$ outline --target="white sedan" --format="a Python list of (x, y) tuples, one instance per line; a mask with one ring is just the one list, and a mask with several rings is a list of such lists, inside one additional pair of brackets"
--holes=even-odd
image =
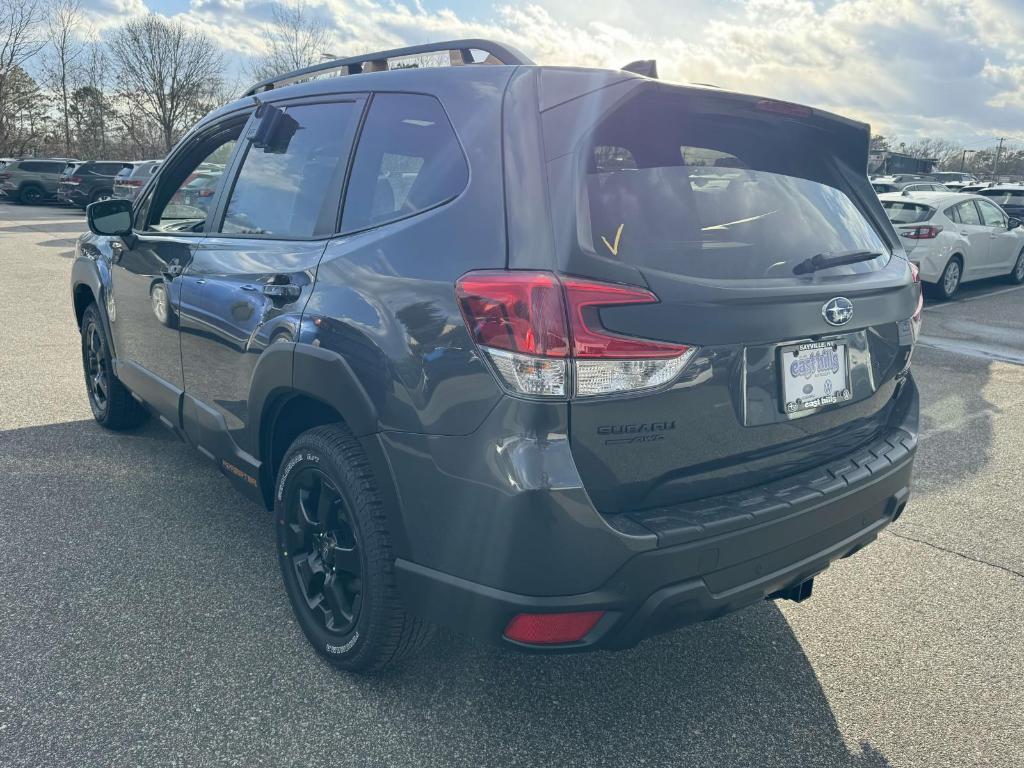
[(944, 192), (883, 193), (879, 198), (911, 261), (919, 267), (921, 279), (941, 298), (952, 299), (961, 283), (996, 276), (1006, 276), (1015, 284), (1024, 283), (1024, 230), (1019, 219), (1009, 217), (998, 205), (978, 195)]

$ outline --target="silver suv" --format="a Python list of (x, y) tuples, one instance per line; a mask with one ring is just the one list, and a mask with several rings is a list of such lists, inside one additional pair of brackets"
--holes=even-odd
[(77, 162), (67, 158), (49, 158), (47, 159), (29, 159), (11, 162), (0, 171), (0, 191), (9, 198), (24, 204), (36, 204), (56, 198), (58, 180), (68, 163)]

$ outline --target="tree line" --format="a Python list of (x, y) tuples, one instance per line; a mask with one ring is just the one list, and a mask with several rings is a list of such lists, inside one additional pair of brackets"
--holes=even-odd
[[(238, 95), (240, 83), (225, 76), (228, 62), (218, 45), (208, 34), (155, 14), (129, 19), (101, 42), (90, 27), (79, 0), (1, 0), (0, 5), (0, 157), (49, 156), (82, 159), (131, 159), (162, 158), (196, 119)], [(301, 0), (287, 4), (275, 4), (263, 55), (244, 63), (246, 76), (256, 80), (316, 62), (329, 42), (326, 27)]]

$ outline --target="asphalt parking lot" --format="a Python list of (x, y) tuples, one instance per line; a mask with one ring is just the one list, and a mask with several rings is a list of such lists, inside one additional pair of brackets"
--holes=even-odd
[(624, 653), (560, 657), (523, 656), (442, 633), (422, 655), (382, 677), (347, 677), (318, 660), (301, 635), (280, 587), (269, 515), (234, 492), (209, 463), (154, 424), (126, 436), (106, 432), (93, 423), (86, 399), (68, 287), (73, 239), (85, 226), (81, 212), (0, 202), (0, 663), (0, 765), (7, 766), (699, 766), (900, 766), (1019, 766), (1024, 764), (1024, 570), (1024, 291), (994, 281), (966, 287), (960, 301), (926, 309), (924, 338), (913, 363), (922, 394), (922, 436), (911, 506), (875, 544), (816, 579), (814, 598), (802, 604), (762, 604), (735, 615), (654, 639)]

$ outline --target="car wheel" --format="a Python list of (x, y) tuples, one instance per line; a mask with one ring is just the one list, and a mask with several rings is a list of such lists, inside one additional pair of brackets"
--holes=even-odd
[(142, 423), (146, 417), (146, 411), (131, 395), (127, 389), (116, 377), (112, 371), (110, 348), (96, 304), (90, 304), (83, 315), (81, 333), (83, 365), (90, 406), (97, 422), (108, 429), (117, 430), (129, 429)]
[(1008, 278), (1011, 283), (1017, 285), (1024, 283), (1024, 250), (1022, 250), (1018, 257), (1014, 267), (1009, 274)]
[(947, 264), (936, 286), (936, 290), (939, 297), (945, 300), (952, 300), (955, 296), (960, 287), (962, 276), (962, 263), (959, 257), (954, 256)]
[(432, 626), (407, 614), (398, 594), (394, 570), (394, 554), (380, 496), (370, 466), (357, 440), (343, 424), (313, 428), (297, 438), (282, 461), (275, 488), (275, 508), (279, 561), (285, 588), (297, 620), (308, 640), (323, 657), (339, 667), (350, 671), (370, 671), (384, 668), (423, 645), (432, 633)]
[(151, 307), (154, 315), (162, 325), (171, 328), (177, 327), (177, 318), (171, 305), (166, 287), (163, 283), (155, 283), (151, 289), (150, 295), (151, 299)]
[(19, 195), (19, 202), (23, 204), (35, 205), (41, 203), (44, 197), (44, 193), (42, 189), (36, 186), (30, 185), (21, 188)]

